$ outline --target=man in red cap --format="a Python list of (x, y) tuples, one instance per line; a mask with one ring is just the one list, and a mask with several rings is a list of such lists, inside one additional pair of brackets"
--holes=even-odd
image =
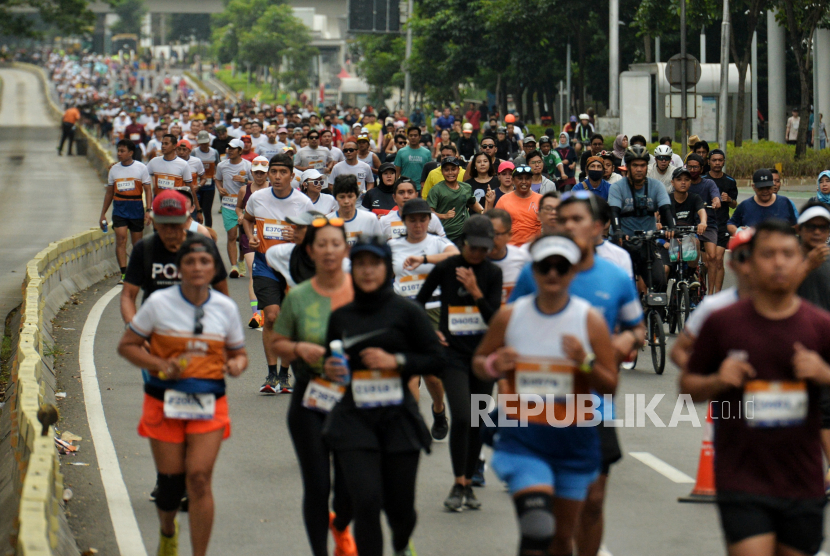
[(244, 145), (241, 153), (242, 158), (251, 162), (258, 156), (253, 147), (251, 135), (242, 135), (241, 139)]

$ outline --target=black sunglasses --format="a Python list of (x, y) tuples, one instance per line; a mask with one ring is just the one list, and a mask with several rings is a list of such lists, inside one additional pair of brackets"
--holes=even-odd
[(345, 148), (347, 149), (342, 149), (342, 152), (345, 153), (351, 153), (356, 151), (356, 149), (352, 148)]
[(195, 307), (194, 324), (194, 334), (198, 336), (202, 334), (204, 329), (203, 325), (202, 320), (205, 316), (204, 307), (200, 305)]
[(655, 156), (655, 159), (659, 161), (671, 161), (672, 157), (670, 156)]
[(481, 147), (483, 149), (488, 149), (495, 148), (495, 145), (493, 144), (482, 144)]
[(555, 269), (558, 275), (563, 276), (569, 272), (573, 265), (565, 258), (557, 256), (549, 257), (541, 261), (533, 263), (533, 266), (537, 272), (543, 275), (547, 275), (551, 269)]

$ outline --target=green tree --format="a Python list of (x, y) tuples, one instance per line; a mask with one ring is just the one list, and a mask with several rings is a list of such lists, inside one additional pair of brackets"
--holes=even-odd
[(397, 34), (360, 34), (350, 45), (350, 52), (352, 59), (357, 60), (357, 72), (372, 88), (370, 102), (374, 104), (380, 104), (391, 95), (391, 87), (404, 87), (403, 63), (405, 54), (405, 37)]
[(169, 40), (177, 40), (187, 42), (193, 40), (199, 42), (209, 42), (211, 39), (211, 19), (210, 14), (171, 14), (170, 21), (170, 26), (168, 36)]
[(93, 31), (95, 18), (93, 13), (89, 9), (89, 2), (85, 0), (0, 0), (0, 34), (9, 36), (32, 37), (42, 36), (43, 32), (37, 18), (26, 12), (33, 10), (40, 16), (40, 20), (46, 25), (55, 29), (62, 34), (75, 35), (89, 34)]
[(113, 34), (128, 33), (141, 36), (142, 21), (147, 11), (146, 7), (143, 0), (117, 0), (111, 4), (115, 13), (120, 19), (111, 25), (110, 29)]

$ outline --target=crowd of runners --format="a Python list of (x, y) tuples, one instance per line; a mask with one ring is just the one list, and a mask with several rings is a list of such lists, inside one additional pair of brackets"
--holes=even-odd
[[(248, 360), (237, 301), (228, 298), (228, 280), (247, 280), (250, 328), (260, 328), (267, 366), (258, 395), (291, 395), (287, 418), (304, 484), (303, 516), (312, 555), (327, 555), (331, 533), (337, 555), (376, 556), (385, 552), (380, 513), (386, 514), (395, 555), (414, 555), (415, 487), (420, 452), (448, 436), (454, 478), (443, 505), (449, 513), (483, 508), (473, 488), (484, 486), (483, 442), (492, 446), (491, 465), (516, 505), (520, 556), (598, 555), (603, 537), (603, 502), (611, 468), (622, 456), (615, 428), (602, 425), (614, 408), (572, 412), (573, 396), (615, 393), (622, 366), (648, 341), (642, 310), (652, 293), (666, 292), (679, 265), (686, 265), (699, 302), (671, 354), (681, 370), (680, 389), (696, 400), (754, 404), (754, 417), (734, 413), (715, 420), (717, 502), (729, 555), (814, 555), (822, 545), (825, 492), (822, 453), (830, 456), (830, 400), (823, 393), (830, 380), (830, 313), (830, 208), (830, 171), (818, 176), (816, 197), (799, 209), (779, 192), (780, 174), (762, 167), (752, 177), (754, 195), (739, 203), (736, 180), (726, 174), (726, 154), (693, 136), (685, 161), (673, 151), (668, 137), (649, 152), (644, 137), (617, 136), (610, 150), (583, 113), (563, 132), (534, 137), (514, 114), (488, 114), (475, 105), (457, 119), (448, 108), (428, 121), (423, 114), (340, 107), (240, 104), (196, 96), (184, 86), (147, 88), (131, 79), (132, 68), (112, 60), (71, 61), (53, 54), (47, 65), (67, 107), (64, 129), (115, 115), (111, 132), (119, 161), (110, 169), (99, 225), (115, 229), (121, 278), (121, 313), (127, 326), (118, 353), (142, 370), (145, 396), (138, 434), (149, 438), (158, 475), (154, 497), (160, 518), (160, 555), (177, 555), (177, 513), (186, 499), (193, 555), (205, 555), (214, 518), (210, 479), (220, 444), (231, 432), (224, 378), (244, 372)], [(524, 426), (487, 428), (474, 421), (474, 395), (500, 394), (491, 421), (518, 420)], [(431, 399), (432, 415), (425, 421), (418, 407), (422, 383)], [(738, 287), (723, 290), (725, 259), (734, 272)], [(215, 244), (219, 235), (228, 242), (225, 254)]]

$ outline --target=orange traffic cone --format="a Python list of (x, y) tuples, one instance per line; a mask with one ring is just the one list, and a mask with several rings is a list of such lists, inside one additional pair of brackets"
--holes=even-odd
[(703, 440), (700, 453), (699, 464), (696, 483), (689, 496), (677, 498), (679, 502), (709, 503), (715, 502), (716, 491), (714, 477), (714, 457), (713, 434), (713, 422), (710, 405), (707, 414)]

